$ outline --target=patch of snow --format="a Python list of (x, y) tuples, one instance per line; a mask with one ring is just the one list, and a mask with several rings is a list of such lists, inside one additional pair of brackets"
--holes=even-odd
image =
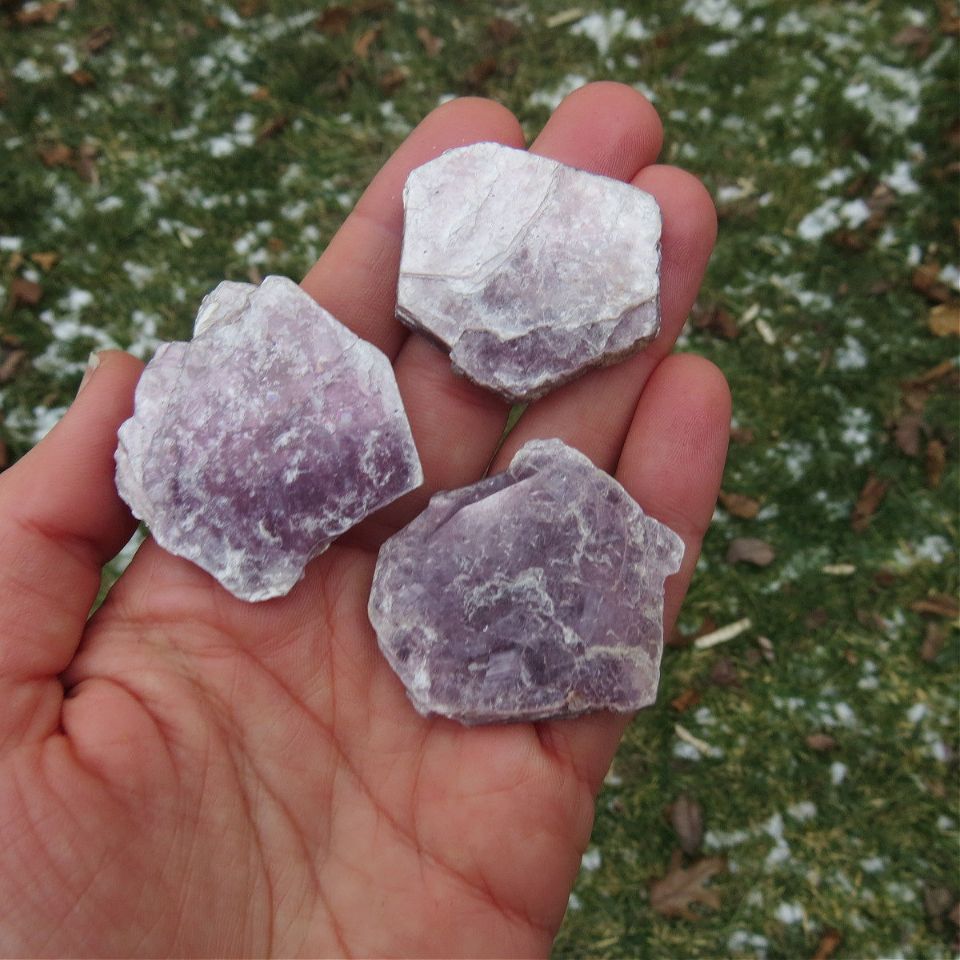
[(817, 812), (817, 807), (812, 801), (801, 801), (789, 807), (787, 811), (790, 816), (802, 822), (813, 818)]
[(838, 212), (842, 202), (836, 198), (829, 198), (804, 216), (797, 226), (796, 233), (801, 239), (809, 241), (818, 241), (827, 234), (840, 227), (842, 222)]
[(779, 904), (775, 912), (776, 917), (781, 923), (790, 925), (804, 922), (806, 917), (806, 913), (804, 909), (800, 904), (783, 902)]
[(587, 850), (582, 856), (581, 865), (582, 869), (589, 871), (595, 871), (600, 867), (602, 860), (601, 852), (598, 848), (594, 847)]
[(543, 89), (533, 92), (528, 99), (528, 104), (535, 106), (543, 106), (552, 111), (556, 109), (565, 97), (588, 82), (586, 77), (579, 74), (572, 73), (567, 75), (556, 85), (552, 88)]
[(731, 39), (720, 40), (710, 44), (704, 48), (704, 52), (711, 57), (722, 57), (726, 56), (737, 46), (737, 42)]
[(636, 40), (646, 39), (650, 35), (639, 18), (628, 19), (625, 10), (615, 9), (608, 13), (596, 12), (590, 14), (575, 23), (569, 32), (574, 35), (587, 37), (592, 40), (603, 57), (608, 54), (613, 40), (621, 36)]
[(906, 161), (899, 161), (894, 166), (891, 171), (881, 178), (891, 189), (902, 195), (911, 195), (920, 192), (920, 185), (913, 179), (910, 162)]
[(687, 0), (682, 11), (692, 16), (707, 26), (716, 26), (726, 30), (735, 30), (742, 23), (742, 15), (737, 5), (729, 0)]
[(868, 356), (862, 343), (856, 338), (848, 334), (844, 336), (842, 345), (837, 349), (834, 355), (834, 362), (837, 368), (842, 371), (857, 370), (866, 368), (868, 364)]
[(780, 18), (775, 29), (776, 36), (794, 36), (806, 33), (810, 30), (810, 23), (802, 17), (796, 11), (792, 10)]
[(911, 706), (906, 713), (907, 718), (911, 723), (916, 724), (928, 715), (929, 711), (928, 705), (922, 702), (918, 702)]

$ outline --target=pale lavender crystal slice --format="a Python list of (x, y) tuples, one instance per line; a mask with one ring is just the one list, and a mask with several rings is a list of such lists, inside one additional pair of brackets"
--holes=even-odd
[(659, 330), (659, 284), (661, 213), (653, 196), (620, 181), (576, 169), (535, 154), (494, 143), (478, 143), (449, 151), (411, 172), (404, 189), (404, 233), (398, 290), (397, 317), (449, 351), (455, 370), (512, 401), (529, 401), (590, 368), (621, 360), (655, 337)]
[(390, 363), (379, 350), (355, 336), (290, 279), (272, 276), (259, 285), (224, 282), (202, 301), (192, 341), (163, 344), (142, 375), (136, 391), (135, 413), (120, 427), (116, 477), (119, 493), (162, 547), (201, 566), (238, 598), (255, 602), (287, 593), (303, 575), (306, 563), (357, 522), (423, 482), (421, 468)]
[(542, 719), (599, 710), (632, 711), (655, 701), (663, 641), (664, 578), (678, 571), (684, 550), (681, 537), (645, 513), (617, 482), (560, 440), (537, 440), (522, 446), (505, 472), (465, 488), (435, 495), (424, 512), (382, 546), (375, 571), (368, 611), (382, 651), (402, 681), (418, 713), (439, 714), (468, 724)]

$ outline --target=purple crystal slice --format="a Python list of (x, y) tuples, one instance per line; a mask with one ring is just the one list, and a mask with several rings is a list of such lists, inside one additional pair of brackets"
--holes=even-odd
[(494, 143), (478, 143), (449, 151), (411, 172), (403, 193), (405, 216), (397, 311), (398, 318), (448, 350), (455, 370), (512, 401), (529, 401), (595, 366), (616, 362), (658, 335), (661, 213), (653, 196), (620, 181), (579, 170), (535, 154)]
[(196, 320), (194, 340), (161, 345), (138, 382), (134, 415), (120, 427), (116, 476), (119, 493), (165, 550), (199, 564), (239, 599), (255, 601), (286, 594), (303, 575), (306, 563), (352, 525), (423, 482), (421, 468), (390, 363), (379, 350), (355, 336), (290, 279), (271, 276), (259, 286), (225, 282), (204, 299)]
[(617, 482), (560, 440), (529, 441), (516, 455), (505, 472), (465, 488), (434, 495), (425, 511), (381, 547), (368, 610), (382, 651), (402, 681), (418, 713), (438, 714), (467, 723), (544, 719), (602, 709), (632, 711), (655, 701), (663, 641), (662, 625), (664, 580), (679, 569), (684, 549), (681, 537), (645, 513)]

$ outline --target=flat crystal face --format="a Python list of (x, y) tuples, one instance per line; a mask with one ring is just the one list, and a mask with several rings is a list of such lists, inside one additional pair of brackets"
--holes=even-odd
[(454, 369), (511, 401), (529, 401), (593, 367), (619, 361), (655, 337), (659, 331), (660, 208), (652, 196), (625, 183), (579, 170), (528, 152), (493, 143), (479, 143), (451, 150), (411, 172), (404, 190), (404, 235), (398, 289), (397, 317), (449, 351)]
[(260, 286), (225, 282), (202, 302), (192, 341), (164, 344), (148, 365), (137, 387), (134, 415), (120, 427), (116, 476), (119, 493), (164, 548), (201, 566), (238, 598), (253, 601), (283, 595), (302, 577), (306, 563), (352, 525), (423, 482), (420, 464), (389, 360), (378, 349), (359, 339), (288, 278), (267, 277)]
[(424, 512), (382, 546), (374, 577), (368, 612), (381, 648), (421, 715), (437, 714), (470, 723), (545, 719), (603, 709), (632, 711), (655, 701), (662, 650), (664, 580), (679, 569), (684, 547), (679, 535), (646, 514), (617, 482), (559, 439), (527, 442), (505, 472), (465, 488), (435, 495)]

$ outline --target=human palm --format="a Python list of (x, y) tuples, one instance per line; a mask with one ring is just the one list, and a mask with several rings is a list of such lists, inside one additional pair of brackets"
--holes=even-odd
[(616, 84), (593, 84), (566, 99), (532, 148), (574, 165), (633, 182), (657, 196), (664, 214), (661, 337), (639, 357), (561, 388), (529, 409), (491, 465), (508, 410), (499, 400), (450, 373), (448, 360), (421, 338), (408, 337), (392, 317), (401, 225), (400, 187), (410, 169), (449, 147), (481, 139), (523, 145), (517, 122), (504, 109), (483, 100), (458, 100), (431, 113), (380, 173), (303, 285), (328, 309), (391, 357), (424, 466), (427, 484), (357, 528), (310, 565), (305, 579), (286, 597), (254, 605), (235, 600), (198, 568), (147, 542), (94, 617), (87, 621), (103, 564), (131, 534), (134, 524), (111, 481), (116, 428), (130, 412), (139, 363), (125, 354), (107, 353), (62, 423), (0, 482), (0, 953), (43, 955), (543, 955), (559, 925), (593, 818), (593, 801), (626, 720), (606, 713), (570, 720), (472, 728), (416, 714), (377, 648), (365, 607), (379, 543), (419, 511), (433, 491), (465, 484), (503, 467), (516, 447), (532, 436), (560, 436), (614, 473), (648, 512), (674, 527), (688, 544), (683, 569), (668, 582), (666, 620), (671, 625), (688, 583), (717, 491), (726, 445), (730, 400), (721, 374), (698, 358), (667, 356), (699, 283), (714, 237), (713, 206), (694, 177), (653, 163), (661, 142), (659, 120), (641, 95)]

